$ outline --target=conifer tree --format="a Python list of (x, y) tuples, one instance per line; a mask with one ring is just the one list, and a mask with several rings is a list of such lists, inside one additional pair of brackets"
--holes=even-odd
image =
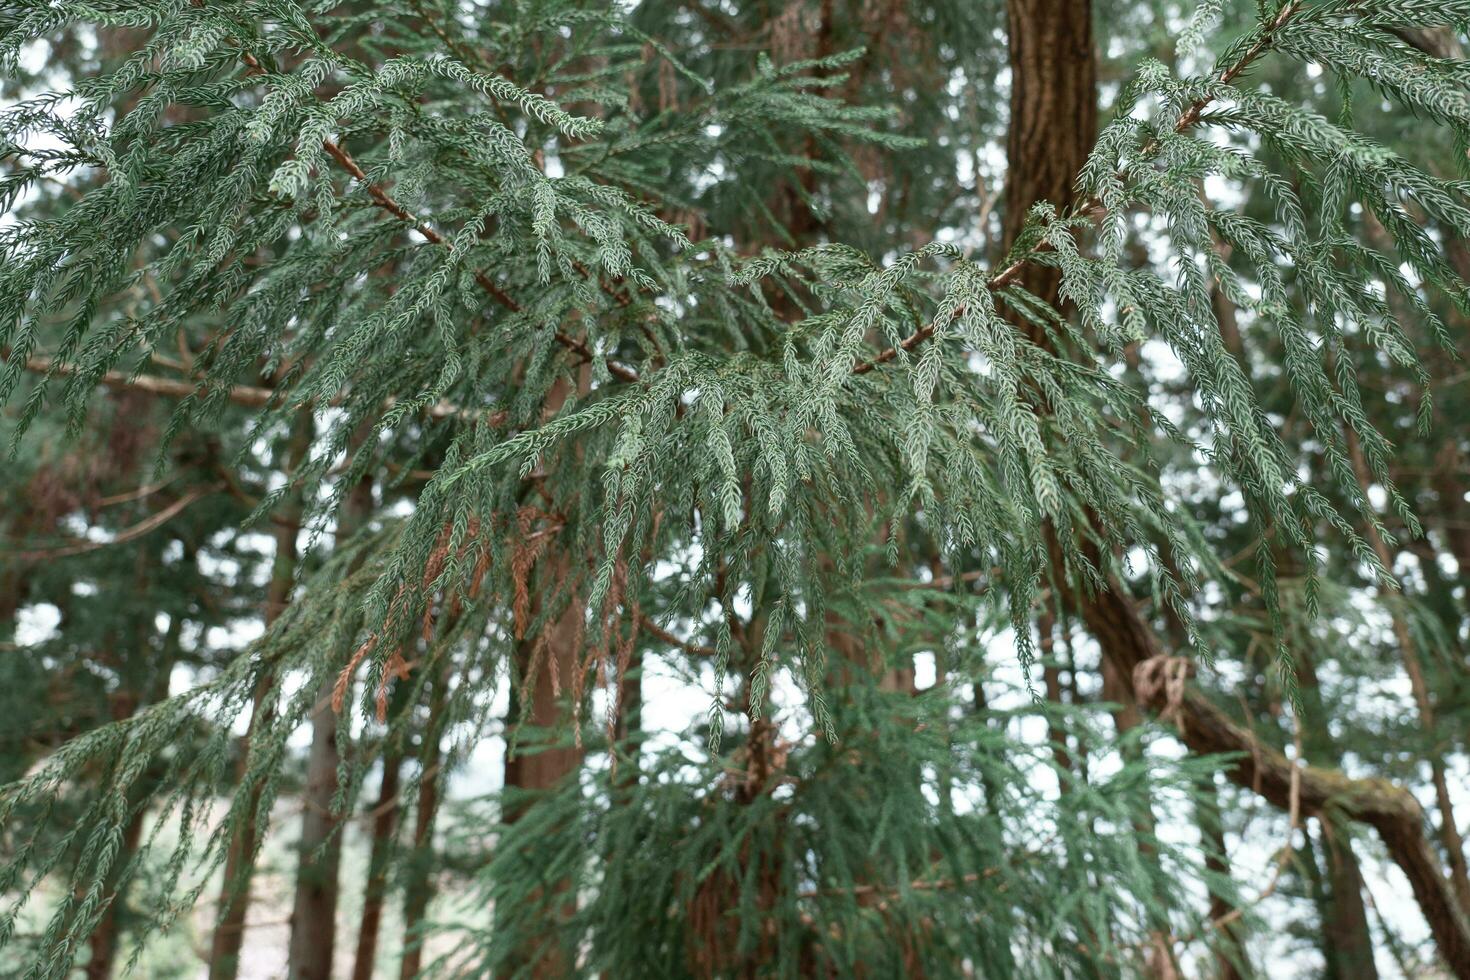
[[(1470, 91), (1461, 0), (1303, 0), (1130, 4), (1099, 0), (610, 3), (599, 0), (17, 0), (0, 13), (0, 396), (10, 448), (0, 633), (16, 682), (0, 811), (0, 964), (24, 977), (114, 976), (203, 922), (211, 977), (235, 978), (249, 940), (257, 866), (273, 845), (292, 855), (288, 974), (378, 976), (1254, 976), (1287, 942), (1265, 909), (1280, 900), (1321, 937), (1296, 949), (1337, 977), (1430, 968), (1470, 978), (1470, 894), (1454, 779), (1466, 762), (1467, 412), (1462, 357), (1470, 346)], [(1373, 895), (1385, 861), (1402, 871), (1425, 942), (1405, 940)], [(1274, 856), (1258, 881), (1231, 858), (1265, 822)], [(493, 792), (455, 794), (492, 744), (505, 753)], [(1375, 687), (1406, 692), (1398, 715), (1374, 702)]]

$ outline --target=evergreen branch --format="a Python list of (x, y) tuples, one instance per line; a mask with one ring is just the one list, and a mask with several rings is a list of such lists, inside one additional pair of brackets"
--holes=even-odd
[[(415, 215), (399, 202), (379, 184), (369, 179), (366, 173), (346, 149), (331, 139), (325, 139), (321, 144), (324, 151), (366, 189), (374, 204), (409, 225), (430, 243), (454, 252), (454, 245), (431, 225)], [(475, 269), (473, 275), (476, 282), (492, 299), (513, 314), (522, 311), (521, 305), (500, 287), (481, 269)], [(557, 329), (554, 336), (558, 343), (590, 362), (595, 356), (585, 343)], [(630, 383), (636, 383), (641, 379), (636, 371), (609, 357), (606, 362), (610, 374)], [(254, 72), (264, 71), (262, 65), (249, 51), (243, 51), (240, 59)], [(196, 5), (202, 5), (202, 0), (196, 0)]]
[[(392, 215), (408, 223), (429, 242), (453, 253), (454, 245), (429, 224), (415, 216), (396, 200), (380, 185), (370, 180), (352, 156), (337, 143), (329, 139), (323, 141), (322, 147), (339, 165), (364, 186), (375, 204)], [(514, 313), (522, 311), (522, 306), (499, 286), (481, 269), (476, 269), (473, 274), (476, 282), (488, 295), (508, 311)], [(592, 361), (595, 356), (585, 343), (557, 329), (554, 339), (568, 350), (578, 354), (586, 361)], [(606, 362), (609, 373), (629, 383), (637, 383), (641, 378), (636, 371), (609, 357)]]
[[(96, 382), (115, 391), (132, 391), (164, 397), (180, 399), (210, 394), (211, 389), (208, 382), (165, 378), (154, 375), (132, 375), (116, 370), (107, 370)], [(224, 389), (224, 395), (231, 403), (247, 407), (264, 407), (281, 393), (270, 388), (239, 384)], [(68, 376), (79, 373), (79, 368), (74, 364), (41, 355), (29, 355), (24, 363), (25, 369), (38, 374)], [(0, 352), (0, 360), (8, 359), (11, 352), (7, 349)]]
[[(323, 140), (322, 147), (341, 167), (362, 184), (376, 205), (401, 220), (409, 224), (430, 243), (441, 246), (452, 252), (455, 246), (429, 224), (418, 218), (396, 200), (379, 184), (370, 180), (360, 166), (348, 152), (333, 140)], [(476, 269), (474, 273), (475, 282), (499, 304), (512, 313), (520, 312), (523, 307), (489, 278), (485, 271)], [(559, 333), (557, 339), (565, 345), (572, 346), (575, 342)], [(585, 353), (585, 346), (571, 347)]]
[(640, 615), (640, 625), (656, 638), (669, 645), (701, 657), (717, 657), (717, 652), (714, 648), (682, 640), (672, 633), (661, 627), (648, 615)]
[[(1291, 0), (1285, 4), (1252, 45), (1239, 59), (1220, 73), (1217, 80), (1222, 85), (1229, 85), (1269, 48), (1272, 39), (1301, 8), (1302, 0)], [(865, 374), (897, 357), (899, 353), (911, 351), (933, 335), (938, 325), (930, 322), (897, 344), (854, 366), (851, 373), (855, 375)], [(1056, 246), (1042, 240), (985, 283), (986, 289), (994, 293), (1014, 283), (1038, 255), (1053, 251)], [(1196, 99), (1181, 116), (1174, 128), (1175, 134), (1183, 134), (1200, 122), (1203, 112), (1217, 99), (1213, 94)], [(1161, 147), (1161, 141), (1156, 138), (1146, 143), (1139, 154), (1143, 157), (1152, 157)], [(1078, 208), (1078, 215), (1094, 212), (1102, 203), (1094, 197)], [(956, 310), (956, 318), (964, 313), (964, 306)]]
[[(281, 396), (280, 390), (257, 386), (238, 384), (221, 389), (215, 388), (206, 379), (182, 380), (149, 375), (132, 375), (116, 370), (109, 370), (97, 379), (97, 383), (114, 390), (137, 392), (167, 398), (205, 397), (216, 391), (221, 391), (228, 402), (245, 407), (265, 407)], [(496, 427), (507, 419), (506, 411), (477, 412), (442, 400), (426, 409), (427, 416), (435, 419), (456, 418), (466, 421), (484, 421)], [(43, 355), (29, 355), (24, 365), (25, 369), (37, 374), (68, 376), (77, 374), (79, 369), (76, 365)], [(392, 396), (383, 402), (384, 409), (392, 408), (400, 400)], [(345, 396), (339, 396), (328, 403), (332, 408), (345, 402)], [(10, 350), (0, 350), (0, 360), (8, 359)]]

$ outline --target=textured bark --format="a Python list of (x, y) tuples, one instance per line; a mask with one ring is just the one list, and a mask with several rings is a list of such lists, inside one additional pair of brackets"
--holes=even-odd
[[(515, 724), (516, 749), (505, 762), (505, 788), (522, 796), (506, 804), (505, 819), (508, 824), (522, 819), (534, 804), (535, 794), (552, 790), (580, 766), (584, 751), (566, 742), (565, 726), (570, 716), (569, 696), (574, 672), (580, 669), (579, 656), (583, 634), (583, 607), (575, 600), (549, 623), (541, 635), (519, 643), (516, 652), (522, 674), (531, 662), (533, 643), (545, 643), (540, 665), (528, 691), (530, 703), (525, 727)], [(575, 971), (554, 925), (549, 923), (544, 934), (531, 940), (516, 952), (506, 974), (549, 980), (569, 976)], [(564, 581), (569, 571), (565, 560), (555, 555), (542, 580), (553, 582)], [(561, 910), (566, 916), (575, 911), (574, 897), (569, 896)], [(518, 719), (521, 707), (512, 699), (511, 716)]]
[(359, 925), (352, 977), (356, 980), (372, 980), (387, 889), (388, 862), (393, 848), (399, 813), (398, 795), (403, 758), (400, 752), (391, 750), (384, 754), (380, 791), (373, 809), (372, 834), (368, 874), (364, 892), (364, 902)]
[[(302, 795), (303, 815), (291, 925), (288, 974), (291, 980), (331, 980), (335, 948), (341, 847), (340, 816), (332, 807), (337, 788), (341, 752), (338, 742), (338, 717), (331, 704), (336, 677), (328, 670), (320, 680), (312, 715), (312, 740), (308, 755), (305, 787)], [(343, 541), (363, 525), (372, 509), (372, 485), (365, 479), (351, 490), (344, 502), (337, 533), (338, 541)]]
[[(517, 751), (508, 756), (505, 765), (505, 787), (534, 793), (552, 788), (579, 766), (583, 753), (573, 745), (563, 744), (564, 731), (558, 731), (570, 717), (568, 697), (574, 672), (579, 669), (577, 653), (583, 632), (581, 604), (571, 604), (546, 627), (542, 636), (528, 639), (518, 644), (517, 655), (523, 672), (531, 660), (533, 643), (539, 641), (546, 643), (542, 664), (530, 686), (530, 705), (525, 728), (516, 724)], [(559, 561), (545, 576), (551, 581), (560, 581), (570, 571)], [(525, 814), (525, 804), (508, 807), (507, 822), (513, 822)]]
[[(1090, 0), (1007, 0), (1011, 75), (1010, 122), (1007, 137), (1007, 183), (1005, 191), (1004, 247), (1011, 248), (1032, 205), (1043, 200), (1063, 209), (1075, 202), (1074, 183), (1095, 141), (1097, 128), (1096, 61)], [(1060, 281), (1060, 271), (1032, 265), (1022, 276), (1022, 283), (1038, 297), (1054, 303)]]
[[(220, 912), (212, 938), (209, 965), (209, 980), (236, 980), (250, 899), (250, 885), (259, 833), (257, 814), (262, 786), (253, 784), (245, 789), (249, 797), (243, 818), (228, 847), (220, 898)], [(285, 609), (290, 599), (297, 561), (297, 540), (300, 530), (300, 504), (294, 495), (277, 515), (274, 536), (274, 554), (263, 614), (264, 625), (269, 628)], [(236, 777), (237, 785), (243, 784), (246, 775), (251, 737), (260, 724), (264, 703), (273, 683), (269, 673), (260, 676), (253, 694), (250, 724), (240, 741)], [(289, 473), (299, 466), (310, 446), (313, 425), (310, 413), (303, 413), (298, 419), (285, 455), (285, 466)]]
[[(552, 789), (580, 766), (584, 754), (581, 748), (563, 743), (564, 726), (571, 717), (570, 692), (574, 689), (573, 678), (579, 669), (585, 630), (585, 609), (575, 595), (538, 633), (529, 632), (515, 644), (516, 676), (525, 679), (534, 661), (540, 660), (525, 694), (530, 700), (522, 726), (521, 691), (512, 691), (506, 742), (515, 749), (506, 753), (503, 784), (508, 798), (503, 819), (510, 824), (522, 818), (534, 801), (534, 794)], [(567, 952), (556, 943), (556, 930), (549, 923), (545, 935), (529, 941), (511, 957), (510, 973), (538, 978), (569, 976), (573, 965), (565, 960)], [(538, 586), (529, 607), (528, 620), (535, 623), (544, 609), (541, 596), (551, 596), (575, 575), (570, 558), (553, 539), (545, 556), (526, 574), (533, 575)], [(573, 390), (570, 381), (561, 381), (548, 390), (542, 417), (549, 419), (557, 414)], [(584, 369), (576, 386), (585, 391), (590, 379)], [(548, 500), (547, 505), (554, 509), (557, 503)]]

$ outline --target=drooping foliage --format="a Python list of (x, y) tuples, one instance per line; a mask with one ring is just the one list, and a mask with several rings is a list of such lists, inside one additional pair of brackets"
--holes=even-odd
[[(343, 735), (408, 746), (431, 725), (388, 706), (391, 691), (418, 705), (440, 688), (451, 761), (468, 755), (496, 694), (512, 691), (523, 719), (540, 673), (572, 695), (567, 739), (606, 754), (610, 763), (494, 837), (475, 888), (501, 910), (437, 965), (505, 969), (539, 936), (572, 951), (589, 942), (588, 971), (727, 974), (739, 956), (895, 975), (916, 955), (937, 975), (983, 961), (1026, 975), (1044, 955), (1123, 969), (1156, 931), (1189, 935), (1193, 913), (1169, 880), (1200, 873), (1138, 817), (1150, 795), (1194, 792), (1200, 773), (1132, 761), (1111, 778), (1077, 779), (994, 731), (1000, 717), (953, 718), (960, 677), (980, 668), (974, 625), (1009, 626), (1023, 672), (1037, 659), (1032, 623), (1066, 583), (1086, 594), (1129, 581), (1206, 665), (1235, 639), (1221, 599), (1240, 584), (1183, 474), (1242, 502), (1267, 663), (1300, 708), (1295, 635), (1340, 601), (1322, 571), (1349, 565), (1386, 590), (1394, 575), (1374, 546), (1395, 522), (1417, 534), (1416, 501), (1399, 490), (1382, 378), (1413, 389), (1418, 433), (1437, 420), (1427, 365), (1463, 345), (1450, 318), (1470, 315), (1470, 292), (1446, 244), (1470, 235), (1470, 185), (1371, 138), (1361, 116), (1409, 114), (1464, 159), (1470, 125), (1465, 66), (1405, 40), (1405, 31), (1465, 27), (1470, 4), (1421, 0), (1295, 0), (1260, 10), (1208, 61), (1197, 54), (1223, 5), (1206, 3), (1184, 29), (1175, 68), (1145, 58), (1118, 90), (1069, 210), (1038, 204), (1007, 255), (981, 215), (971, 241), (938, 234), (966, 216), (933, 153), (983, 155), (984, 129), (949, 142), (911, 125), (989, 109), (972, 92), (892, 107), (873, 97), (872, 53), (828, 33), (811, 50), (799, 21), (770, 27), (759, 53), (724, 49), (654, 4), (178, 2), (105, 4), (24, 1), (0, 14), (0, 65), (18, 75), (37, 47), (128, 31), (124, 58), (22, 96), (0, 115), (0, 195), (17, 219), (0, 228), (0, 396), (18, 454), (54, 425), (86, 432), (99, 386), (165, 389), (179, 400), (156, 444), (160, 466), (217, 428), (230, 437), (205, 449), (221, 472), (259, 463), (305, 413), (316, 419), (311, 451), (257, 494), (217, 475), (198, 492), (233, 495), (226, 518), (268, 522), (286, 500), (301, 499), (314, 558), (299, 571), (295, 598), (261, 638), (195, 688), (65, 742), (0, 798), (8, 841), (2, 943), (48, 875), (67, 880), (28, 955), (33, 976), (63, 974), (126, 876), (170, 833), (144, 931), (170, 926), (206, 893), (234, 825), (269, 812), (287, 777), (291, 735), (335, 684)], [(646, 646), (681, 664), (711, 700), (694, 750), (618, 747), (622, 679)], [(948, 63), (906, 65), (921, 82), (995, 70), (991, 11), (935, 2), (913, 16), (944, 20)], [(951, 680), (919, 700), (878, 691), (880, 675), (920, 648), (944, 660)], [(1301, 105), (1259, 81), (1267, 70), (1330, 73), (1338, 105)], [(381, 505), (363, 531), (331, 547), (323, 540), (352, 487), (375, 480)], [(1143, 344), (1178, 363), (1177, 398), (1162, 403), (1129, 358)], [(243, 777), (222, 817), (202, 804), (231, 781), (236, 721), (255, 716)], [(371, 772), (369, 753), (344, 758), (334, 803), (350, 810)], [(568, 675), (543, 640), (569, 609), (579, 625)], [(1057, 306), (1026, 291), (1026, 271), (1060, 270)], [(1074, 789), (1058, 799), (1035, 790), (1035, 766), (1055, 767)], [(1221, 302), (1246, 319), (1252, 350), (1233, 349)], [(1083, 719), (1059, 718), (1079, 746), (1098, 739)], [(153, 814), (138, 847), (122, 847), (131, 818)], [(61, 804), (75, 809), (67, 833), (41, 832)], [(589, 896), (548, 932), (565, 892)], [(251, 704), (262, 677), (291, 680)], [(772, 715), (801, 734), (773, 736)]]

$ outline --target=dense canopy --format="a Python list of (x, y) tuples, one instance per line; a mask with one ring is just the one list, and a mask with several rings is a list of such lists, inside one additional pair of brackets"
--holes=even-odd
[[(8, 680), (0, 729), (0, 971), (27, 976), (195, 975), (388, 976), (1080, 976), (1470, 974), (1470, 883), (1461, 833), (1470, 782), (1470, 496), (1470, 64), (1463, 59), (1470, 4), (1453, 0), (1156, 0), (783, 0), (224, 0), (13, 0), (0, 14), (0, 423), (12, 459), (0, 476), (0, 650)], [(260, 925), (261, 902), (290, 915), (284, 932)]]

